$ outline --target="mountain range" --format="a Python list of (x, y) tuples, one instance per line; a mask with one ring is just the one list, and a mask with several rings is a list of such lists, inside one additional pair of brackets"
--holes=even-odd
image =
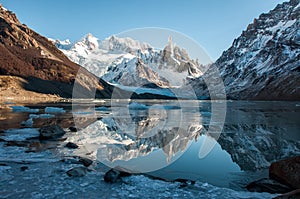
[[(106, 98), (110, 99), (112, 95), (116, 98), (167, 98), (158, 94), (144, 93), (138, 94), (133, 92), (129, 92), (115, 87), (102, 79), (100, 79), (95, 75), (79, 65), (73, 62), (48, 39), (35, 32), (24, 24), (21, 24), (14, 13), (6, 9), (0, 5), (0, 79), (1, 91), (0, 96), (9, 97), (25, 97), (30, 98), (33, 94), (49, 94), (59, 96), (65, 98)], [(26, 93), (27, 96), (5, 96), (16, 93), (16, 95), (25, 94), (22, 90), (31, 91)], [(91, 48), (94, 47), (92, 41), (88, 41)], [(8, 92), (11, 90), (15, 92)], [(76, 88), (74, 92), (74, 87)]]
[(177, 45), (172, 42), (172, 38), (170, 37), (165, 47), (161, 50), (157, 49), (146, 43), (137, 41), (130, 38), (121, 38), (114, 35), (101, 41), (89, 33), (80, 40), (73, 44), (68, 40), (62, 41), (50, 39), (57, 47), (69, 57), (69, 59), (81, 65), (94, 74), (113, 84), (119, 84), (124, 86), (156, 88), (168, 88), (183, 85), (187, 76), (199, 77), (201, 73), (200, 70), (200, 65), (198, 62), (191, 59), (185, 49), (180, 49)]

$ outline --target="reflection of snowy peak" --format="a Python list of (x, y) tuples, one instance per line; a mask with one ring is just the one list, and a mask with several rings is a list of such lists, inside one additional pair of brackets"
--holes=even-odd
[[(118, 107), (118, 112), (114, 114), (108, 114), (100, 120), (92, 123), (84, 129), (81, 130), (80, 133), (73, 136), (68, 137), (68, 141), (84, 144), (86, 150), (93, 153), (92, 157), (97, 152), (97, 158), (101, 160), (108, 160), (112, 162), (118, 160), (128, 161), (139, 156), (146, 156), (150, 153), (155, 150), (161, 149), (165, 155), (168, 161), (176, 154), (187, 149), (190, 142), (199, 134), (202, 129), (202, 125), (197, 122), (199, 117), (191, 118), (189, 112), (182, 113), (182, 109), (179, 107), (170, 105), (170, 112), (172, 112), (172, 117), (163, 109), (167, 107), (157, 104), (158, 105), (149, 106), (134, 102), (127, 106), (122, 106)], [(179, 122), (173, 123), (173, 121), (169, 121), (170, 117), (176, 121), (180, 121), (181, 117), (188, 118), (188, 121), (183, 124)], [(129, 107), (130, 117), (125, 117)], [(81, 115), (77, 118), (81, 120)]]
[(162, 50), (156, 50), (148, 44), (137, 41), (130, 38), (119, 38), (115, 36), (112, 36), (102, 41), (99, 40), (90, 34), (88, 34), (75, 44), (71, 44), (68, 40), (64, 41), (52, 40), (57, 47), (62, 51), (73, 61), (83, 66), (96, 75), (110, 82), (127, 86), (160, 87), (180, 86), (184, 83), (187, 76), (197, 76), (201, 75), (198, 62), (190, 59), (186, 51), (173, 44), (171, 38), (169, 38), (169, 44)]

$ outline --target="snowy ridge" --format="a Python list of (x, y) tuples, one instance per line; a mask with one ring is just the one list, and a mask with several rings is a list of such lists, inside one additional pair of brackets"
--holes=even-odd
[(73, 44), (70, 44), (69, 40), (61, 41), (51, 39), (52, 42), (65, 54), (74, 62), (85, 67), (91, 72), (109, 82), (123, 86), (144, 87), (161, 87), (165, 88), (172, 87), (177, 87), (183, 85), (187, 77), (197, 77), (201, 75), (200, 68), (200, 64), (196, 61), (190, 59), (186, 51), (173, 44), (171, 38), (163, 50), (156, 50), (151, 46), (149, 44), (137, 41), (130, 38), (119, 38), (114, 35), (101, 41), (90, 34), (88, 34), (77, 42)]
[[(235, 39), (232, 45), (228, 50), (224, 51), (221, 57), (216, 61), (215, 66), (218, 67), (225, 85), (227, 96), (234, 99), (246, 99), (297, 100), (300, 96), (300, 83), (296, 80), (300, 78), (299, 67), (300, 63), (299, 59), (300, 53), (300, 21), (299, 17), (300, 13), (299, 4), (299, 0), (290, 0), (292, 1), (277, 5), (275, 9), (271, 10), (269, 13), (261, 14), (258, 19), (254, 19), (253, 23), (248, 26), (237, 39)], [(193, 82), (195, 90), (203, 85), (203, 79)], [(200, 94), (206, 91), (199, 90)]]
[(72, 43), (68, 40), (62, 41), (50, 39), (70, 60), (78, 64), (83, 66), (91, 72), (96, 75), (100, 77), (104, 75), (107, 71), (108, 67), (115, 61), (124, 59), (133, 58), (133, 54), (136, 50), (140, 49), (143, 51), (151, 48), (149, 44), (139, 42), (129, 38), (119, 38), (115, 36), (112, 36), (102, 41), (95, 37), (90, 33), (81, 38), (78, 42)]

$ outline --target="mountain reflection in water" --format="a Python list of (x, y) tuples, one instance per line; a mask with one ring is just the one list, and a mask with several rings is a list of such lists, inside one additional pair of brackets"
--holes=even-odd
[[(62, 107), (67, 112), (54, 114), (51, 118), (33, 118), (33, 128), (38, 128), (46, 125), (57, 124), (65, 128), (76, 125), (78, 132), (67, 133), (67, 142), (73, 142), (79, 145), (79, 149), (69, 150), (63, 147), (58, 150), (64, 155), (74, 155), (89, 156), (111, 167), (118, 167), (131, 172), (141, 173), (148, 173), (152, 175), (171, 180), (179, 178), (198, 180), (221, 186), (229, 187), (233, 180), (247, 182), (250, 175), (262, 177), (267, 175), (266, 170), (271, 162), (285, 158), (300, 155), (300, 109), (299, 102), (257, 102), (235, 101), (219, 102), (227, 105), (226, 119), (224, 123), (213, 120), (212, 108), (210, 101), (175, 101), (169, 100), (117, 101), (113, 103), (109, 100), (95, 103), (88, 101), (68, 103), (26, 104), (25, 106), (31, 109), (38, 109), (40, 114), (45, 112), (46, 107)], [(21, 112), (15, 112), (9, 108), (0, 110), (1, 116), (0, 124), (1, 130), (13, 128), (22, 128), (21, 123), (29, 118), (31, 113)], [(206, 157), (199, 158), (199, 152), (204, 142), (210, 141), (214, 146), (212, 150)], [(222, 128), (222, 135), (214, 134)]]
[[(131, 172), (150, 172), (166, 179), (184, 178), (195, 179), (200, 179), (217, 184), (235, 172), (239, 173), (243, 171), (256, 171), (267, 168), (271, 162), (300, 154), (299, 117), (300, 108), (295, 102), (227, 102), (227, 114), (222, 133), (219, 138), (215, 140), (214, 130), (219, 131), (223, 124), (215, 122), (211, 124), (211, 103), (204, 101), (194, 101), (180, 104), (175, 101), (155, 101), (122, 102), (111, 108), (108, 102), (94, 112), (90, 114), (90, 118), (98, 118), (75, 135), (67, 140), (82, 144), (85, 150), (103, 163), (111, 167), (120, 167)], [(199, 151), (206, 139), (216, 144), (212, 151), (207, 157), (199, 158)], [(78, 114), (75, 118), (75, 124), (79, 126), (83, 124), (83, 118), (89, 118), (84, 114)], [(208, 132), (209, 127), (212, 131)]]

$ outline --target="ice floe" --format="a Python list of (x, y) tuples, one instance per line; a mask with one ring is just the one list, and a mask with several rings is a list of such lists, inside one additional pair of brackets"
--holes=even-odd
[(46, 107), (45, 109), (45, 113), (65, 113), (66, 112), (63, 108), (57, 107)]
[(39, 112), (39, 109), (33, 109), (23, 106), (11, 106), (11, 107), (13, 111), (14, 112), (18, 112), (31, 113), (35, 113)]

